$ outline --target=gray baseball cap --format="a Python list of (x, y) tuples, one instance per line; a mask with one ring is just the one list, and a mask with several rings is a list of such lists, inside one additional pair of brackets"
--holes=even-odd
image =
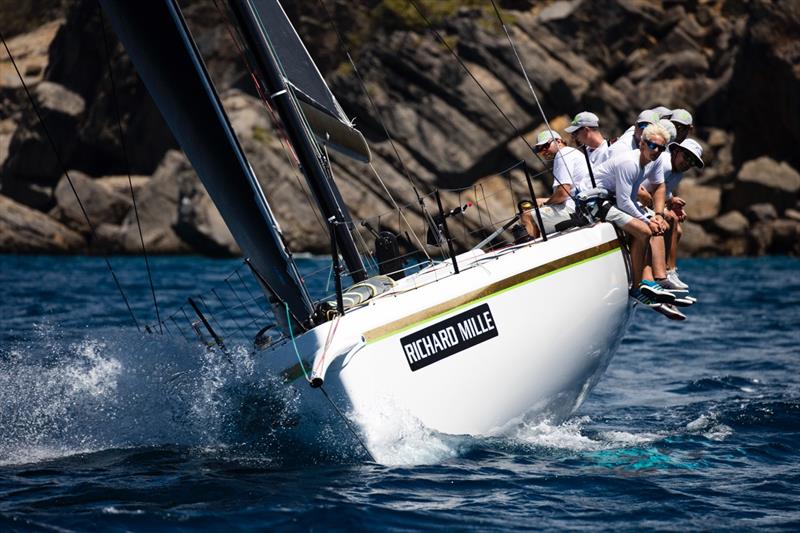
[(572, 133), (583, 127), (599, 127), (599, 119), (597, 115), (588, 111), (577, 113), (569, 126), (564, 129), (568, 133)]

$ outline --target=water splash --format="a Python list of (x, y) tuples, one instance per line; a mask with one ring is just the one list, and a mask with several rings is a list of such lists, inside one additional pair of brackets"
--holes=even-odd
[(274, 434), (290, 424), (298, 406), (286, 387), (279, 387), (267, 377), (255, 376), (253, 356), (243, 348), (233, 348), (227, 355), (173, 338), (110, 330), (95, 330), (79, 339), (66, 343), (57, 328), (40, 324), (33, 339), (0, 352), (0, 464), (17, 464), (112, 448), (171, 445), (214, 448), (250, 447), (264, 450), (280, 438)]

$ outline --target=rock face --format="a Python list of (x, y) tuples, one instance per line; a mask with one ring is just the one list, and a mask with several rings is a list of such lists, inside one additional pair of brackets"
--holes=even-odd
[[(78, 171), (69, 173), (69, 181), (65, 175), (55, 188), (54, 197), (56, 205), (48, 214), (71, 228), (85, 235), (90, 233), (90, 224), (95, 227), (103, 223), (112, 224), (119, 224), (132, 206), (131, 196), (125, 196), (114, 191), (101, 183)], [(80, 197), (80, 204), (75, 196)]]
[(8, 253), (66, 253), (70, 254), (81, 253), (87, 251), (86, 242), (81, 235), (40, 212), (18, 203), (11, 199), (0, 195), (0, 249)]
[(772, 204), (780, 212), (796, 206), (800, 187), (800, 174), (785, 162), (779, 163), (767, 157), (761, 157), (744, 164), (738, 174), (732, 190), (727, 194), (726, 205), (732, 209), (743, 209), (750, 205), (758, 203), (765, 203)]
[[(679, 189), (689, 206), (682, 251), (691, 254), (796, 253), (793, 212), (798, 208), (800, 153), (800, 70), (800, 11), (795, 0), (769, 0), (681, 2), (505, 0), (499, 3), (517, 49), (552, 127), (562, 130), (574, 113), (586, 109), (598, 114), (606, 137), (618, 137), (642, 109), (662, 104), (692, 110), (707, 168), (688, 172)], [(480, 238), (485, 227), (511, 215), (517, 200), (530, 195), (521, 170), (513, 170), (511, 179), (496, 174), (524, 159), (534, 171), (537, 194), (550, 190), (551, 179), (527, 145), (543, 123), (537, 104), (492, 10), (482, 2), (421, 2), (445, 43), (438, 42), (416, 13), (388, 0), (357, 1), (327, 0), (371, 98), (366, 96), (316, 0), (300, 0), (284, 5), (345, 110), (369, 140), (374, 158), (371, 168), (331, 153), (333, 174), (355, 221), (398, 232), (405, 248), (420, 248), (414, 234), (424, 235), (425, 223), (417, 196), (442, 188), (446, 208), (475, 202), (459, 221), (465, 230), (455, 236), (461, 247)], [(0, 59), (0, 192), (90, 236), (65, 186), (62, 164), (71, 171), (97, 222), (90, 244), (93, 252), (141, 253), (141, 242), (126, 175), (132, 173), (145, 245), (149, 252), (227, 255), (240, 253), (213, 205), (137, 77), (124, 50), (99, 15), (95, 1), (81, 0), (71, 5), (65, 16), (11, 40), (58, 149), (59, 164), (7, 61)], [(210, 0), (182, 2), (183, 11), (239, 139), (293, 251), (325, 252), (329, 243), (327, 230), (312, 204), (305, 181), (259, 99), (218, 11)], [(770, 132), (769, 140), (754, 141), (754, 132)], [(449, 53), (452, 47), (469, 73)], [(403, 217), (396, 214), (394, 202), (403, 207)], [(359, 224), (365, 242), (372, 238)]]

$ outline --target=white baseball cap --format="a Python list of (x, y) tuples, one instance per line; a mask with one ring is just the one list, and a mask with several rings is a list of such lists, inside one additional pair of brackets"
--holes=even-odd
[(677, 123), (685, 125), (693, 125), (693, 118), (691, 114), (687, 110), (683, 109), (674, 109), (672, 113), (670, 120)]
[(592, 127), (596, 128), (599, 127), (599, 117), (593, 113), (586, 111), (577, 114), (573, 119), (570, 126), (566, 127), (565, 130), (568, 133), (572, 133), (583, 127)]
[(653, 111), (657, 113), (661, 119), (669, 119), (671, 116), (673, 112), (672, 110), (664, 106), (660, 106), (653, 108)]
[(659, 114), (650, 109), (642, 111), (637, 118), (636, 124), (643, 123), (656, 124), (660, 119)]
[(560, 134), (554, 130), (545, 129), (538, 134), (536, 140), (535, 146), (540, 146), (548, 143), (556, 139), (561, 139)]
[(704, 163), (702, 159), (702, 148), (698, 142), (691, 138), (687, 138), (679, 144), (674, 142), (669, 144), (670, 152), (676, 148), (674, 147), (679, 147), (683, 149), (685, 154), (687, 154), (697, 168), (704, 168)]
[(668, 119), (663, 118), (659, 120), (658, 124), (662, 126), (668, 133), (670, 137), (666, 140), (668, 144), (676, 138), (677, 134), (677, 130), (674, 124)]

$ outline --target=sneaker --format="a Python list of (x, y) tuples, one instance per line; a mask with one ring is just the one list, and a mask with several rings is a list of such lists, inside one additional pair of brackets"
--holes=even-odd
[(639, 290), (635, 290), (631, 292), (631, 297), (635, 299), (638, 302), (663, 315), (672, 320), (685, 320), (686, 316), (678, 310), (672, 305), (657, 302)]
[(682, 321), (686, 319), (686, 315), (680, 312), (674, 305), (666, 304), (659, 304), (658, 308), (652, 308), (656, 311), (662, 314), (668, 318), (672, 320)]
[(664, 289), (671, 292), (676, 293), (684, 293), (688, 292), (688, 290), (684, 283), (683, 287), (675, 283), (668, 277), (663, 279), (657, 280), (657, 283)]
[(677, 296), (673, 303), (674, 306), (679, 307), (688, 307), (695, 304), (697, 300), (690, 296), (681, 295), (683, 296)]
[(644, 294), (645, 294), (658, 303), (673, 303), (676, 297), (673, 293), (663, 288), (659, 284), (654, 281), (648, 280), (642, 280), (639, 286), (639, 290)]
[(683, 290), (688, 291), (689, 287), (686, 283), (682, 282), (678, 277), (677, 268), (676, 269), (667, 271), (667, 278), (671, 283), (671, 284), (679, 289)]

